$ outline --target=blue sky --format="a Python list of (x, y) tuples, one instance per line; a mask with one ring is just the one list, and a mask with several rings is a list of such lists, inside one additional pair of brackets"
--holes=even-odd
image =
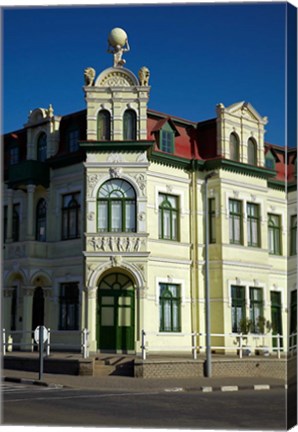
[(123, 27), (128, 34), (131, 51), (125, 55), (126, 66), (136, 74), (141, 66), (147, 65), (151, 72), (150, 82), (151, 88), (149, 108), (164, 112), (194, 121), (201, 121), (215, 117), (215, 105), (221, 101), (226, 106), (242, 100), (249, 101), (262, 116), (268, 116), (266, 141), (284, 146), (285, 119), (285, 3), (209, 4), (169, 5), (77, 7), (4, 8), (3, 15), (3, 131), (7, 132), (21, 128), (26, 121), (29, 111), (37, 107), (47, 107), (51, 102), (56, 115), (63, 115), (86, 108), (82, 89), (84, 68), (88, 66), (95, 67), (97, 74), (112, 64), (112, 56), (106, 53), (108, 32), (115, 27)]

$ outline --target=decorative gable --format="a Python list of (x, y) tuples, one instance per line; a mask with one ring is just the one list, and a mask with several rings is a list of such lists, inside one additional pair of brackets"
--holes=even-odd
[(137, 79), (133, 73), (127, 69), (121, 68), (108, 68), (101, 73), (96, 80), (95, 87), (129, 87), (138, 86), (139, 84)]

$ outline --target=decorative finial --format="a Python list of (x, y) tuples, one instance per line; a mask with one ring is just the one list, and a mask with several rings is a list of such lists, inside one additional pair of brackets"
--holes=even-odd
[(130, 48), (128, 42), (128, 38), (126, 33), (123, 29), (119, 28), (115, 28), (109, 33), (108, 40), (108, 48), (107, 52), (113, 54), (114, 58), (114, 62), (113, 66), (116, 67), (123, 67), (123, 66), (126, 62), (122, 57), (123, 53), (126, 52), (130, 51)]
[(95, 69), (91, 67), (89, 67), (85, 69), (84, 72), (85, 85), (88, 86), (92, 86), (93, 84), (96, 73)]
[(150, 71), (149, 70), (147, 67), (143, 66), (139, 71), (138, 74), (139, 78), (139, 82), (141, 86), (148, 86), (149, 84)]
[(53, 104), (50, 104), (48, 109), (47, 112), (48, 117), (52, 117), (54, 112), (52, 105)]

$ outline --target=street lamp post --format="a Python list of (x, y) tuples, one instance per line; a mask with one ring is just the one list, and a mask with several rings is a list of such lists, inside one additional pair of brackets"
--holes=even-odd
[(205, 219), (205, 305), (206, 309), (205, 314), (206, 340), (206, 373), (207, 377), (212, 377), (212, 370), (211, 347), (211, 338), (210, 331), (211, 333), (210, 322), (210, 297), (209, 274), (209, 217), (208, 194), (208, 180), (217, 174), (214, 172), (210, 172), (205, 178), (204, 199), (205, 197), (205, 213), (204, 211)]

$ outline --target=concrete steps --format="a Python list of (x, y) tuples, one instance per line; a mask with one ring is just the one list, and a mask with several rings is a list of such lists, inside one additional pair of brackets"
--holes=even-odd
[(110, 355), (112, 356), (108, 356), (100, 358), (95, 358), (94, 361), (93, 376), (97, 377), (102, 376), (116, 375), (121, 376), (134, 376), (134, 360), (131, 358), (123, 356), (114, 356)]

